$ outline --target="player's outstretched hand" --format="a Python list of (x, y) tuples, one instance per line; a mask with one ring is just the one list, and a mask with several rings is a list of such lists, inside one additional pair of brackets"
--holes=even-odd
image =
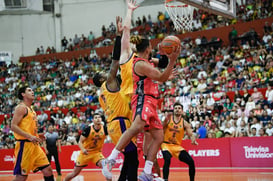
[(117, 32), (118, 35), (121, 35), (123, 30), (122, 22), (122, 18), (120, 16), (116, 16), (116, 20)]
[(38, 133), (39, 138), (43, 141), (44, 139), (45, 141), (45, 133)]
[(195, 136), (193, 134), (191, 137), (191, 143), (194, 145), (198, 145), (198, 141), (197, 143)]
[(30, 141), (36, 144), (40, 143), (43, 141), (41, 139), (35, 136), (32, 136), (32, 135), (27, 139)]
[(132, 9), (133, 11), (140, 6), (138, 5), (136, 5), (136, 0), (127, 0), (128, 9)]
[(168, 80), (173, 80), (171, 79), (177, 78), (178, 74), (178, 72), (176, 68), (173, 68), (172, 72), (169, 77)]
[(180, 54), (181, 50), (181, 46), (180, 46), (177, 48), (173, 47), (173, 50), (171, 54), (166, 54), (171, 62), (175, 62)]

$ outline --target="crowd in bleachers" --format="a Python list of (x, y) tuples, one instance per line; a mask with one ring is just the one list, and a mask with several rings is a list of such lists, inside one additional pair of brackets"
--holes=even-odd
[[(230, 46), (224, 46), (216, 47), (212, 46), (206, 47), (202, 46), (202, 38), (182, 40), (182, 51), (176, 65), (179, 74), (176, 79), (160, 85), (162, 102), (158, 111), (161, 119), (172, 110), (172, 106), (175, 101), (180, 101), (183, 105), (185, 115), (191, 124), (195, 134), (199, 138), (216, 138), (229, 136), (233, 137), (248, 136), (272, 136), (273, 98), (273, 60), (272, 53), (273, 49), (272, 28), (269, 24), (264, 24), (264, 35), (256, 36), (254, 30), (247, 32), (244, 39), (239, 39), (234, 28), (230, 34)], [(48, 125), (53, 124), (58, 132), (63, 145), (76, 144), (80, 134), (84, 127), (92, 122), (92, 115), (97, 111), (102, 112), (98, 102), (98, 96), (99, 90), (92, 83), (92, 77), (96, 71), (108, 71), (111, 61), (111, 54), (100, 58), (93, 51), (91, 56), (85, 55), (77, 58), (73, 57), (69, 60), (50, 59), (46, 62), (36, 62), (17, 64), (12, 63), (8, 65), (4, 64), (0, 65), (0, 89), (2, 93), (0, 99), (0, 114), (7, 114), (11, 115), (18, 102), (16, 95), (16, 89), (21, 85), (28, 85), (34, 90), (36, 98), (33, 108), (38, 112), (39, 132), (45, 132)], [(14, 148), (14, 138), (10, 128), (11, 116), (6, 116), (0, 127), (0, 148)], [(155, 37), (162, 33), (166, 36), (166, 32), (154, 32), (148, 34)], [(233, 99), (226, 94), (231, 91), (236, 92)], [(97, 109), (91, 109), (89, 105), (97, 107)], [(154, 50), (154, 57), (158, 50)], [(68, 109), (67, 113), (61, 109)], [(79, 108), (86, 107), (84, 111)], [(253, 20), (257, 16), (252, 15)], [(71, 111), (74, 107), (77, 111)], [(50, 114), (45, 113), (47, 110)]]
[[(235, 24), (238, 22), (246, 22), (254, 20), (261, 19), (272, 16), (272, 5), (271, 0), (264, 0), (256, 1), (248, 0), (240, 5), (237, 2), (236, 5), (237, 19), (229, 19), (221, 16), (217, 16), (209, 13), (205, 11), (199, 9), (195, 9), (193, 15), (193, 26), (192, 31), (205, 30)], [(94, 48), (106, 46), (113, 43), (113, 38), (115, 33), (116, 27), (112, 21), (109, 26), (103, 25), (101, 29), (101, 35), (95, 35), (91, 30), (88, 35), (81, 34), (81, 36), (75, 33), (74, 37), (67, 38), (65, 35), (61, 41), (62, 51), (70, 51), (88, 48)], [(158, 12), (157, 21), (153, 23), (151, 15), (141, 17), (137, 17), (135, 21), (132, 21), (132, 25), (134, 28), (134, 33), (149, 36), (150, 39), (159, 38), (166, 34), (170, 34), (175, 33), (174, 25), (167, 12)], [(36, 55), (45, 54), (55, 53), (56, 49), (53, 47), (47, 46), (46, 51), (42, 45), (37, 48), (35, 53)]]

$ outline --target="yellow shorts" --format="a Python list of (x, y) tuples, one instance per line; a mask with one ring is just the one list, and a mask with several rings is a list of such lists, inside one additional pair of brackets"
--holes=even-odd
[(162, 143), (161, 146), (162, 151), (169, 151), (172, 156), (177, 158), (178, 159), (179, 159), (179, 155), (182, 150), (184, 150), (184, 148), (182, 146), (173, 144), (166, 143)]
[[(108, 133), (112, 140), (115, 145), (118, 143), (119, 139), (123, 133), (124, 132), (131, 126), (131, 123), (129, 119), (120, 117), (119, 118), (115, 118), (115, 119), (108, 123), (107, 122), (107, 127)], [(136, 137), (133, 137), (130, 143), (126, 146), (125, 150), (132, 151), (134, 149), (136, 149)]]
[(126, 131), (131, 125), (131, 122), (126, 118), (125, 118), (119, 117), (121, 118), (116, 118), (110, 122), (108, 124), (107, 122), (107, 127), (108, 133), (112, 140), (115, 145), (118, 143), (120, 136), (121, 138), (122, 133)]
[(86, 155), (82, 153), (84, 152), (81, 151), (78, 157), (76, 162), (76, 166), (80, 167), (84, 167), (88, 165), (88, 163), (92, 162), (92, 163), (97, 165), (98, 162), (102, 159), (104, 159), (104, 157), (101, 151), (92, 151), (88, 153), (90, 154)]
[(49, 165), (49, 163), (45, 153), (41, 148), (40, 146), (31, 142), (27, 141), (17, 141), (15, 146), (15, 150), (14, 152), (16, 160), (15, 161), (14, 171), (14, 175), (28, 175), (31, 170), (34, 172), (39, 171), (40, 169), (45, 167)]

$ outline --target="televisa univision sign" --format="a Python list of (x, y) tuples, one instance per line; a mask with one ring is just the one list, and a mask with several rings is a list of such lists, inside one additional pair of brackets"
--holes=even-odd
[(239, 140), (233, 139), (230, 140), (231, 150), (232, 167), (273, 167), (273, 139), (272, 135), (267, 137), (262, 137), (264, 138), (256, 137), (252, 137), (240, 138)]

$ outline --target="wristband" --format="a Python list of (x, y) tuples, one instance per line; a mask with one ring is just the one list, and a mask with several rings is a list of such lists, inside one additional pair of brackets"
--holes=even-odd
[(113, 50), (112, 59), (115, 60), (119, 60), (120, 59), (121, 49), (121, 36), (116, 36), (116, 38)]

